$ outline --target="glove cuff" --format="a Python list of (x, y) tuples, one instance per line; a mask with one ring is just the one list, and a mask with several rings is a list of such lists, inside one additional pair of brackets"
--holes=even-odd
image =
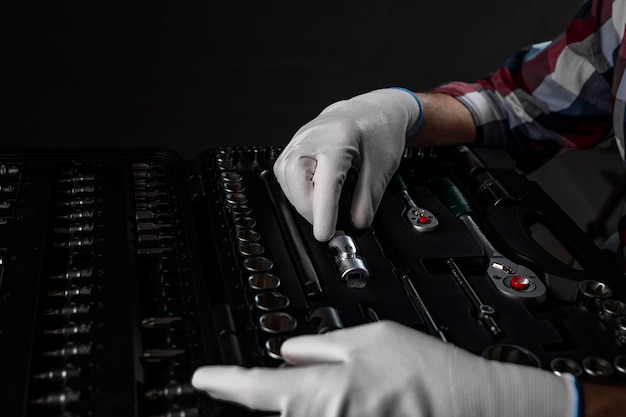
[(414, 136), (418, 131), (422, 123), (423, 119), (423, 105), (421, 100), (417, 94), (408, 89), (401, 87), (391, 87), (391, 89), (400, 90), (408, 93), (415, 99), (417, 103), (419, 108), (419, 112), (418, 119), (412, 128), (407, 132), (406, 138), (408, 139)]
[(569, 379), (572, 383), (572, 387), (573, 393), (572, 395), (574, 403), (574, 411), (571, 417), (583, 417), (584, 407), (583, 401), (582, 390), (579, 381), (574, 376), (570, 375), (564, 375), (563, 377)]
[(452, 364), (455, 374), (473, 375), (472, 382), (461, 378), (462, 386), (451, 379), (452, 394), (455, 399), (452, 403), (452, 409), (447, 415), (459, 416), (468, 415), (479, 415), (483, 417), (495, 417), (508, 416), (523, 417), (527, 416), (540, 417), (581, 417), (580, 392), (575, 378), (568, 374), (558, 376), (548, 371), (532, 367), (483, 359), (469, 361), (461, 354)]
[[(525, 416), (548, 417), (581, 417), (580, 408), (580, 392), (575, 378), (568, 374), (557, 376), (548, 371), (517, 365), (513, 365), (519, 368), (515, 371), (507, 364), (500, 369), (500, 378), (493, 378), (499, 386), (500, 398), (496, 401), (500, 402), (500, 406), (518, 411), (516, 415)], [(511, 388), (508, 393), (506, 387)]]

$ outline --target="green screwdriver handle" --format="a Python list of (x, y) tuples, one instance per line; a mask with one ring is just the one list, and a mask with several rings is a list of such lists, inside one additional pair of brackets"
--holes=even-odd
[(439, 176), (431, 178), (430, 182), (431, 190), (439, 199), (457, 218), (465, 215), (470, 216), (473, 214), (469, 203), (458, 188), (454, 184), (452, 181), (445, 177)]

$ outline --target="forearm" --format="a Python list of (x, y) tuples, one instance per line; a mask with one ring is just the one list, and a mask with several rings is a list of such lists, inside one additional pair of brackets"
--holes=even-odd
[(581, 386), (583, 401), (583, 413), (581, 417), (622, 417), (626, 416), (626, 404), (623, 399), (626, 398), (626, 385), (620, 384), (603, 384), (583, 382)]
[(474, 120), (470, 112), (463, 104), (453, 97), (449, 95), (441, 93), (417, 93), (422, 102), (423, 108), (423, 121), (416, 135), (409, 139), (408, 145), (415, 147), (448, 146), (460, 144), (469, 144), (474, 142), (476, 138), (476, 128)]

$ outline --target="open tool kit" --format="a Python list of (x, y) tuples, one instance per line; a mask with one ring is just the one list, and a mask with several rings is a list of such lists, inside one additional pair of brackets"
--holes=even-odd
[[(0, 155), (0, 401), (3, 415), (55, 417), (116, 416), (175, 417), (252, 415), (248, 410), (216, 401), (189, 386), (194, 368), (208, 364), (281, 367), (280, 345), (288, 338), (303, 334), (322, 333), (378, 320), (393, 320), (487, 358), (576, 374), (581, 378), (609, 381), (626, 377), (626, 284), (598, 248), (536, 184), (528, 180), (503, 153), (468, 148), (408, 150), (382, 201), (371, 229), (355, 230), (347, 219), (356, 173), (350, 171), (341, 200), (337, 235), (328, 243), (314, 240), (310, 225), (291, 208), (270, 170), (281, 149), (270, 147), (214, 148), (187, 162), (165, 150), (115, 150), (59, 153), (15, 153)], [(562, 259), (549, 250), (542, 235), (546, 235), (572, 258)]]

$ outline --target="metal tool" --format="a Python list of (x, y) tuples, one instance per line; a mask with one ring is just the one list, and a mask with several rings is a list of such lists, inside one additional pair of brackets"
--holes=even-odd
[(80, 368), (75, 368), (72, 364), (68, 364), (64, 367), (51, 369), (47, 371), (39, 373), (33, 375), (33, 379), (37, 380), (54, 381), (67, 381), (68, 379), (75, 378), (79, 377), (81, 372)]
[(444, 342), (448, 343), (448, 340), (443, 332), (434, 319), (423, 300), (418, 291), (413, 284), (408, 275), (404, 274), (400, 277), (403, 285), (409, 296), (411, 301), (420, 314), (421, 317), (425, 323), (430, 333), (440, 338)]
[(63, 280), (69, 282), (75, 279), (84, 278), (91, 278), (93, 275), (93, 268), (85, 268), (81, 269), (71, 269), (62, 274), (55, 275), (51, 275), (48, 279), (57, 280)]
[(141, 321), (141, 326), (144, 328), (157, 328), (161, 327), (163, 328), (167, 328), (173, 323), (179, 322), (183, 319), (179, 316), (163, 316), (161, 317), (150, 317), (146, 318)]
[(615, 370), (612, 363), (601, 357), (595, 356), (587, 356), (582, 361), (582, 366), (584, 374), (588, 379), (596, 381), (601, 380), (606, 380), (614, 374)]
[(86, 304), (68, 304), (59, 308), (53, 309), (48, 309), (44, 311), (44, 316), (61, 317), (68, 317), (77, 314), (86, 314), (90, 313), (91, 309), (90, 305)]
[(586, 280), (579, 282), (575, 299), (576, 306), (587, 308), (586, 309), (595, 314), (599, 313), (601, 310), (601, 304), (603, 300), (607, 300), (612, 296), (613, 292), (612, 288), (603, 282), (594, 280)]
[(329, 306), (323, 306), (319, 307), (311, 313), (309, 323), (312, 329), (315, 333), (322, 334), (335, 330), (344, 328), (344, 326), (340, 313), (336, 308)]
[(31, 403), (36, 405), (51, 406), (60, 406), (68, 404), (77, 402), (80, 400), (81, 394), (79, 391), (75, 391), (69, 388), (67, 388), (62, 391), (48, 394), (43, 397), (31, 400)]
[(481, 356), (487, 359), (502, 362), (538, 368), (541, 368), (541, 362), (537, 356), (529, 350), (521, 346), (512, 344), (495, 344), (484, 349)]
[(60, 357), (67, 358), (73, 356), (81, 356), (90, 355), (92, 347), (90, 344), (82, 344), (78, 345), (70, 345), (54, 350), (43, 351), (42, 356), (44, 357)]
[(503, 332), (493, 317), (496, 313), (495, 309), (491, 306), (482, 302), (482, 301), (456, 263), (451, 257), (446, 262), (450, 268), (453, 276), (458, 284), (472, 303), (474, 307), (477, 316), (494, 338), (503, 336)]
[(432, 212), (421, 207), (419, 207), (410, 195), (406, 184), (400, 174), (397, 171), (392, 177), (389, 184), (391, 190), (395, 190), (402, 198), (405, 205), (405, 209), (403, 213), (404, 217), (413, 228), (418, 231), (423, 232), (435, 230), (438, 226), (439, 222)]
[[(258, 176), (265, 184), (270, 198), (281, 221), (280, 225), (283, 230), (283, 235), (289, 243), (289, 248), (294, 261), (294, 265), (302, 282), (306, 296), (310, 299), (315, 299), (323, 297), (323, 291), (320, 280), (299, 232), (294, 218), (286, 198), (282, 192), (276, 179), (271, 170), (265, 170)], [(239, 238), (240, 229), (237, 233)]]
[(433, 177), (430, 182), (433, 190), (438, 197), (456, 217), (463, 221), (471, 233), (482, 247), (489, 260), (487, 274), (497, 289), (507, 295), (525, 301), (544, 303), (547, 296), (547, 289), (538, 277), (532, 270), (509, 259), (497, 251), (478, 226), (472, 217), (473, 212), (470, 205), (461, 192), (447, 177)]
[(171, 383), (161, 388), (154, 388), (146, 391), (144, 395), (147, 399), (153, 400), (162, 399), (160, 398), (171, 399), (185, 395), (192, 395), (196, 392), (192, 386), (188, 383)]
[(563, 357), (557, 357), (550, 362), (550, 370), (557, 375), (561, 376), (565, 374), (570, 374), (576, 377), (580, 377), (583, 372), (582, 367), (575, 361), (571, 359)]
[(328, 247), (334, 261), (336, 267), (341, 277), (349, 288), (364, 288), (370, 275), (367, 267), (364, 261), (357, 253), (357, 248), (353, 239), (342, 231), (338, 230), (333, 237), (328, 243)]

